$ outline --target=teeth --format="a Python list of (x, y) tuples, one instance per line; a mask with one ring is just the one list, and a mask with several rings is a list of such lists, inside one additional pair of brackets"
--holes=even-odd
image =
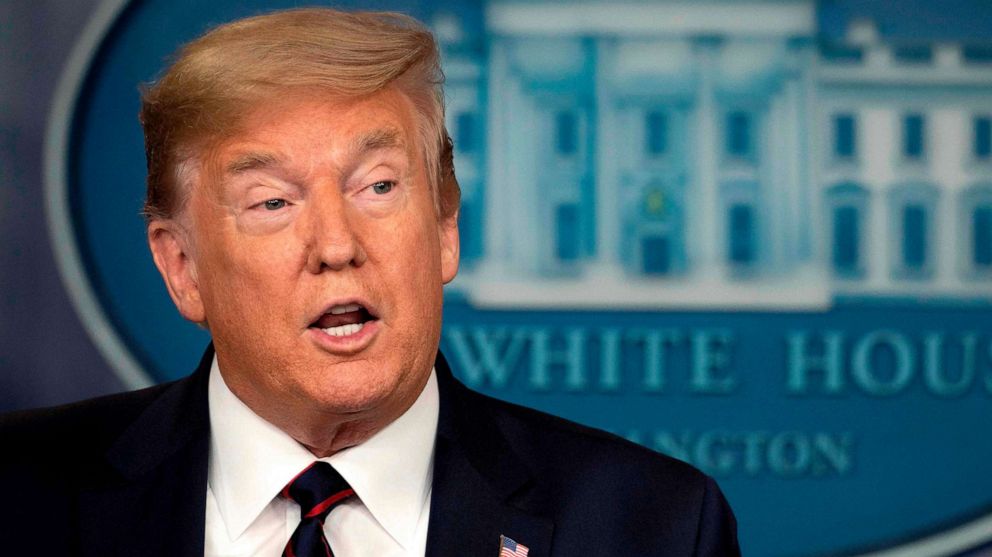
[(331, 315), (337, 315), (357, 311), (362, 307), (358, 304), (349, 304), (347, 305), (340, 305), (332, 307), (330, 311)]
[(356, 323), (354, 324), (348, 324), (335, 327), (326, 328), (322, 329), (323, 332), (331, 336), (340, 337), (353, 335), (362, 329), (365, 323)]

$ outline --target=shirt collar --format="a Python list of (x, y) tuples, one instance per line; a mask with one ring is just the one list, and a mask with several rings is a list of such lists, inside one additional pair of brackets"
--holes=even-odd
[[(223, 380), (215, 357), (210, 374), (208, 391), (211, 434), (208, 475), (208, 484), (217, 501), (220, 514), (232, 540), (240, 537), (286, 484), (315, 459), (309, 451), (284, 432), (257, 415), (231, 392)], [(406, 548), (414, 536), (418, 520), (430, 492), (434, 442), (439, 408), (436, 372), (432, 370), (426, 386), (412, 406), (401, 416), (361, 444), (341, 451), (321, 460), (328, 462), (345, 478), (372, 515), (397, 543)]]

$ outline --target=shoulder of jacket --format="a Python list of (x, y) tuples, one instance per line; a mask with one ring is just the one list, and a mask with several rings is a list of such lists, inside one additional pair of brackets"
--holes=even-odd
[(642, 477), (651, 485), (653, 478), (662, 479), (663, 485), (676, 485), (693, 492), (694, 496), (701, 497), (710, 478), (691, 465), (633, 442), (610, 432), (587, 426), (537, 410), (493, 398), (473, 391), (479, 405), (485, 408), (515, 445), (524, 445), (521, 455), (532, 455), (528, 458), (530, 467), (552, 473), (564, 472), (567, 476), (585, 470), (600, 474), (604, 468), (612, 469), (613, 473)]
[(164, 393), (174, 383), (167, 383), (135, 391), (113, 394), (62, 405), (44, 408), (17, 411), (0, 415), (0, 443), (12, 458), (7, 460), (33, 460), (60, 456), (70, 459), (82, 456), (93, 451), (102, 451), (128, 427), (144, 410)]

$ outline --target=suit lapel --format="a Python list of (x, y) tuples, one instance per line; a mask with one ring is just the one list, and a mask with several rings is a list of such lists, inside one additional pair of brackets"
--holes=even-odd
[(135, 420), (107, 453), (108, 469), (81, 492), (79, 504), (81, 517), (81, 553), (86, 555), (203, 556), (207, 464), (209, 449), (209, 414), (207, 406), (207, 381), (214, 351), (210, 347), (193, 375), (170, 386)]
[(440, 397), (440, 410), (435, 453), (431, 508), (426, 557), (438, 557), (450, 555), (499, 556), (499, 535), (504, 535), (529, 548), (529, 557), (543, 557), (550, 554), (553, 523), (529, 510), (524, 503), (533, 483), (530, 471), (514, 454), (514, 448), (477, 398), (453, 377), (443, 357), (439, 353), (436, 364)]

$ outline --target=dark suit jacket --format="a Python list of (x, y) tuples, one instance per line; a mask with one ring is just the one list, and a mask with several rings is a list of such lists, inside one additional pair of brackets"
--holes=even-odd
[[(605, 433), (475, 393), (454, 379), (442, 356), (437, 361), (440, 404), (427, 556), (497, 557), (501, 533), (530, 548), (529, 556), (738, 556), (734, 516), (713, 480), (687, 465)], [(142, 390), (45, 410), (16, 413), (0, 417), (0, 553), (7, 555), (170, 556), (202, 555), (209, 434), (207, 383), (213, 350), (208, 350), (196, 371), (187, 379)]]

